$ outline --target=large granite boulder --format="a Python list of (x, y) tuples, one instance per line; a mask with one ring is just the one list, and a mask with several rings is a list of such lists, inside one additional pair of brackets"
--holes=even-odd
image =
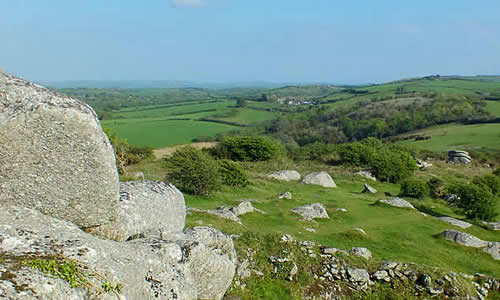
[(89, 231), (107, 238), (119, 241), (143, 237), (159, 237), (163, 234), (182, 232), (185, 226), (186, 210), (184, 196), (175, 186), (161, 181), (132, 181), (132, 182), (120, 182), (120, 198), (118, 204), (118, 218), (112, 223), (97, 227)]
[(337, 186), (336, 185), (331, 176), (326, 172), (322, 171), (323, 172), (319, 172), (311, 173), (307, 175), (303, 178), (302, 183), (305, 184), (319, 185), (323, 187), (331, 188), (335, 188)]
[[(0, 291), (14, 299), (199, 299), (221, 299), (231, 282), (235, 272), (236, 256), (231, 238), (215, 229), (203, 227), (190, 229), (183, 233), (173, 233), (162, 238), (138, 239), (128, 242), (119, 242), (104, 240), (84, 232), (73, 224), (44, 215), (37, 211), (27, 208), (3, 207), (0, 211), (0, 257), (5, 259), (0, 260), (0, 270), (4, 276), (0, 276)], [(69, 283), (58, 276), (47, 274), (31, 268), (25, 262), (36, 258), (44, 260), (55, 258), (61, 261), (74, 262), (79, 266), (79, 271), (92, 285), (86, 287), (71, 287)], [(107, 293), (99, 293), (99, 289), (104, 283), (111, 287), (121, 285), (121, 289), (112, 289)], [(94, 277), (89, 274), (99, 274)]]
[(37, 209), (45, 214), (74, 223), (81, 227), (89, 227), (101, 225), (109, 222), (117, 216), (116, 206), (119, 196), (119, 183), (113, 148), (100, 126), (97, 116), (91, 107), (77, 100), (48, 90), (42, 87), (4, 73), (0, 73), (0, 200), (3, 205), (11, 204)]
[(311, 220), (317, 218), (329, 218), (329, 216), (325, 208), (322, 204), (318, 203), (314, 203), (314, 204), (305, 205), (300, 207), (294, 208), (293, 207), (292, 211), (300, 215), (306, 220)]

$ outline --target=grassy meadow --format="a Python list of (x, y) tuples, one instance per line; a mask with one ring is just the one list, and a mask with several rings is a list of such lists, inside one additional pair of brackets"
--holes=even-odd
[[(391, 260), (416, 263), (471, 274), (478, 272), (500, 277), (500, 264), (492, 259), (489, 255), (478, 250), (457, 245), (441, 238), (440, 234), (447, 229), (455, 229), (467, 232), (483, 239), (496, 241), (500, 239), (499, 233), (484, 228), (478, 224), (468, 229), (463, 229), (452, 226), (433, 217), (445, 215), (463, 219), (463, 215), (447, 206), (442, 200), (423, 199), (425, 200), (407, 199), (427, 215), (423, 215), (417, 210), (401, 209), (375, 203), (379, 200), (387, 198), (385, 191), (397, 196), (400, 185), (370, 181), (354, 175), (352, 170), (313, 163), (296, 164), (289, 161), (276, 161), (278, 162), (243, 163), (251, 178), (251, 185), (245, 188), (232, 188), (228, 187), (210, 196), (199, 196), (185, 195), (187, 206), (203, 209), (214, 209), (220, 206), (232, 207), (238, 204), (238, 199), (253, 199), (253, 205), (268, 214), (253, 213), (241, 216), (242, 225), (231, 221), (207, 214), (190, 212), (187, 217), (187, 226), (210, 225), (230, 234), (240, 234), (246, 232), (254, 232), (262, 234), (290, 234), (299, 240), (311, 240), (323, 245), (345, 249), (358, 246), (370, 248), (376, 261)], [(278, 169), (296, 169), (303, 175), (313, 171), (328, 170), (339, 187), (331, 189), (291, 182), (281, 182), (267, 178), (265, 174)], [(428, 171), (417, 171), (417, 176), (423, 177), (466, 176), (461, 180), (467, 180), (469, 176), (489, 173), (492, 170), (475, 166), (453, 166), (437, 163), (435, 168)], [(289, 209), (310, 203), (323, 203), (327, 209), (330, 219), (317, 219), (313, 221), (304, 221)], [(155, 167), (149, 169), (150, 162), (143, 162), (132, 170), (143, 170), (150, 179), (162, 179), (164, 172), (160, 163), (155, 163)], [(379, 192), (375, 195), (362, 193), (364, 182), (376, 188)], [(278, 200), (278, 195), (288, 191), (293, 194), (293, 200)], [(354, 228), (361, 228), (367, 232), (366, 237), (358, 233)], [(335, 208), (345, 208), (348, 212), (338, 212)], [(314, 228), (317, 232), (309, 232), (305, 228)]]

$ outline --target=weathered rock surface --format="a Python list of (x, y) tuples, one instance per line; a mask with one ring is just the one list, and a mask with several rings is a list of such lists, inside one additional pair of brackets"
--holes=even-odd
[(163, 234), (181, 232), (185, 226), (186, 210), (184, 196), (175, 186), (161, 181), (137, 181), (133, 182), (124, 182), (120, 183), (120, 199), (118, 205), (118, 218), (113, 223), (95, 228), (90, 232), (119, 241), (142, 237), (159, 237)]
[(241, 215), (253, 212), (258, 212), (263, 214), (267, 214), (265, 212), (254, 207), (250, 201), (244, 201), (232, 208), (228, 208), (223, 206), (219, 207), (214, 210), (206, 210), (194, 208), (188, 208), (188, 211), (202, 212), (214, 215), (242, 224), (242, 223), (239, 217)]
[(484, 222), (482, 223), (492, 228), (493, 230), (498, 231), (500, 230), (500, 222)]
[(294, 170), (281, 170), (272, 173), (268, 175), (268, 177), (282, 181), (297, 181), (301, 179), (301, 177), (300, 173)]
[(360, 176), (367, 179), (374, 181), (376, 181), (376, 179), (372, 174), (371, 172), (366, 170), (361, 170), (363, 171), (360, 171), (354, 174)]
[(465, 246), (472, 247), (480, 248), (488, 246), (488, 242), (480, 239), (470, 234), (462, 232), (455, 230), (450, 229), (443, 232), (443, 237), (448, 240), (452, 241)]
[(377, 190), (369, 185), (368, 184), (364, 184), (364, 188), (363, 193), (367, 193), (376, 194), (377, 192)]
[(387, 200), (379, 200), (379, 202), (383, 203), (396, 207), (405, 208), (409, 208), (414, 209), (413, 205), (412, 205), (407, 201), (403, 199), (399, 198), (393, 198), (395, 199)]
[(490, 242), (486, 248), (483, 251), (489, 254), (496, 260), (500, 260), (500, 242)]
[(241, 203), (234, 207), (230, 209), (236, 216), (245, 215), (243, 214), (251, 213), (256, 211), (262, 213), (264, 212), (260, 210), (255, 208), (254, 208), (251, 202), (241, 202)]
[(472, 160), (468, 152), (464, 151), (456, 150), (449, 150), (448, 153), (449, 161), (454, 163), (469, 164)]
[(370, 260), (372, 259), (372, 255), (371, 251), (366, 248), (356, 247), (354, 247), (348, 252), (352, 255), (357, 256)]
[(90, 227), (108, 223), (117, 217), (116, 205), (119, 197), (119, 184), (113, 149), (107, 137), (102, 130), (96, 114), (91, 107), (75, 99), (58, 94), (42, 87), (4, 73), (0, 73), (0, 203), (33, 208), (59, 219), (67, 220), (81, 227)]
[(303, 178), (302, 183), (306, 184), (319, 185), (323, 187), (331, 188), (335, 188), (337, 186), (336, 185), (331, 176), (326, 172), (322, 171), (323, 172), (319, 172), (311, 173), (307, 175)]
[(322, 204), (317, 203), (306, 205), (292, 209), (292, 211), (300, 215), (306, 220), (311, 220), (315, 218), (329, 218), (328, 214), (325, 208)]
[(437, 217), (437, 219), (448, 223), (455, 226), (462, 228), (468, 228), (472, 226), (473, 225), (469, 223), (464, 221), (449, 217), (445, 217), (447, 216), (443, 217)]
[(351, 281), (358, 282), (368, 282), (370, 278), (370, 276), (367, 270), (366, 269), (352, 268), (347, 268), (347, 272), (351, 280)]
[[(68, 283), (31, 269), (18, 262), (24, 257), (56, 257), (77, 261), (91, 272), (103, 275), (108, 283), (122, 285), (120, 296), (124, 299), (193, 299), (201, 298), (221, 299), (234, 277), (236, 256), (231, 238), (211, 228), (198, 227), (166, 237), (168, 240), (154, 239), (137, 239), (130, 242), (118, 242), (101, 239), (83, 232), (73, 224), (44, 215), (37, 211), (27, 208), (3, 207), (0, 211), (0, 255), (16, 261), (19, 265), (13, 266), (8, 261), (0, 264), (1, 268), (9, 270), (10, 278), (0, 280), (0, 286), (9, 293), (13, 293), (12, 289), (23, 285), (26, 296), (16, 291), (14, 299), (78, 299), (95, 297), (94, 292), (79, 288), (71, 289)], [(96, 276), (88, 279), (98, 288), (102, 284)], [(98, 299), (116, 299), (116, 295), (112, 293), (108, 295), (99, 295)]]

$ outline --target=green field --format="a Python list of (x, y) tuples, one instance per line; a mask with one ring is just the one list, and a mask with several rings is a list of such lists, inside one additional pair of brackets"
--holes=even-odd
[[(113, 113), (113, 119), (101, 121), (102, 126), (116, 132), (120, 138), (127, 139), (130, 144), (158, 148), (189, 143), (195, 138), (202, 137), (213, 137), (218, 134), (243, 128), (240, 126), (251, 126), (263, 121), (275, 118), (280, 113), (269, 111), (235, 107), (235, 101), (229, 100), (220, 100), (218, 101), (206, 101), (202, 103), (192, 103), (169, 106), (164, 105), (129, 108)], [(235, 124), (225, 124), (206, 121), (209, 120), (230, 122)]]
[(448, 124), (428, 128), (407, 134), (410, 135), (416, 135), (431, 136), (432, 139), (420, 141), (409, 140), (398, 142), (399, 144), (406, 145), (410, 145), (422, 150), (441, 151), (446, 151), (452, 149), (477, 150), (500, 150), (500, 124), (484, 124), (470, 125)]
[(492, 115), (496, 117), (500, 117), (500, 101), (486, 101), (486, 111), (490, 113)]

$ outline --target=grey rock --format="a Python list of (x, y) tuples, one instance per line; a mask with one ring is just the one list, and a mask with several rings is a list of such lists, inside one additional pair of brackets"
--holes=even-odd
[(245, 214), (254, 212), (255, 210), (251, 202), (242, 202), (230, 210), (237, 216), (243, 215)]
[(115, 222), (93, 229), (91, 232), (119, 241), (142, 237), (159, 237), (163, 234), (173, 233), (182, 231), (185, 225), (186, 213), (185, 203), (183, 194), (173, 185), (159, 181), (136, 181), (134, 182), (124, 182), (120, 183), (120, 198), (118, 206), (118, 217)]
[(448, 223), (455, 226), (462, 228), (468, 228), (472, 226), (473, 225), (469, 223), (464, 221), (449, 217), (445, 217), (447, 216), (443, 217), (437, 217), (437, 219)]
[(378, 201), (395, 207), (405, 208), (409, 208), (414, 209), (413, 205), (412, 205), (407, 201), (403, 199), (399, 198), (393, 198), (395, 199), (387, 200), (380, 200)]
[(366, 170), (361, 170), (363, 171), (360, 171), (354, 174), (360, 176), (367, 179), (374, 181), (376, 181), (376, 179), (372, 174), (371, 172)]
[(291, 193), (290, 192), (286, 192), (284, 193), (280, 195), (279, 194), (279, 199), (286, 199), (291, 200), (293, 197)]
[(294, 243), (296, 242), (295, 238), (294, 238), (289, 234), (285, 234), (281, 236), (280, 241), (280, 242), (285, 243)]
[(480, 248), (488, 246), (488, 242), (480, 239), (470, 234), (462, 232), (455, 230), (450, 229), (443, 232), (443, 237), (446, 239), (465, 246), (472, 247)]
[(458, 195), (454, 194), (447, 194), (444, 196), (444, 200), (448, 202), (453, 203), (459, 200), (460, 199)]
[(500, 230), (500, 222), (483, 222), (483, 224), (487, 225), (493, 229), (493, 230), (498, 231)]
[[(56, 256), (71, 260), (76, 260), (87, 268), (91, 272), (100, 274), (106, 277), (109, 282), (124, 285), (120, 295), (129, 299), (145, 299), (149, 298), (168, 299), (174, 298), (181, 299), (194, 299), (198, 297), (194, 281), (189, 270), (186, 265), (175, 262), (170, 255), (164, 255), (164, 246), (170, 247), (168, 241), (154, 244), (146, 240), (138, 240), (128, 243), (120, 243), (108, 240), (104, 240), (81, 231), (76, 225), (44, 215), (37, 211), (28, 208), (4, 207), (0, 211), (0, 254), (10, 257), (24, 257), (28, 256), (51, 257)], [(92, 298), (92, 293), (83, 289), (68, 289), (69, 285), (62, 288), (63, 282), (53, 280), (52, 276), (44, 275), (34, 270), (13, 268), (9, 271), (24, 279), (27, 295), (18, 296), (13, 299), (39, 299), (73, 299)], [(95, 276), (89, 279), (96, 287), (101, 285)], [(45, 282), (49, 284), (56, 282), (50, 287), (46, 287)], [(107, 299), (113, 299), (111, 295)], [(4, 281), (0, 280), (5, 285)]]
[(321, 248), (321, 253), (327, 255), (334, 255), (338, 253), (341, 253), (345, 255), (349, 255), (349, 251), (348, 253), (347, 251), (332, 247)]
[(216, 216), (236, 222), (239, 224), (243, 224), (242, 223), (239, 217), (230, 209), (226, 207), (218, 207), (217, 209), (213, 210), (207, 210), (188, 207), (187, 210), (189, 212), (198, 212), (211, 214)]
[(372, 278), (376, 279), (377, 280), (385, 280), (389, 278), (387, 271), (383, 270), (379, 270), (372, 274)]
[(272, 173), (268, 175), (268, 177), (282, 181), (297, 181), (301, 179), (301, 174), (294, 170), (281, 170)]
[(393, 269), (397, 267), (399, 263), (398, 262), (390, 261), (383, 261), (381, 267), (381, 269), (387, 270), (389, 269)]
[(323, 172), (319, 172), (311, 173), (305, 176), (302, 181), (303, 184), (307, 184), (318, 185), (324, 187), (330, 188), (334, 188), (337, 186), (336, 185), (331, 176), (326, 172), (322, 171)]
[(368, 282), (370, 278), (368, 271), (364, 269), (360, 269), (350, 268), (351, 267), (347, 268), (347, 274), (348, 274), (351, 281), (356, 282)]
[(314, 233), (315, 231), (316, 233), (316, 229), (312, 228), (305, 228), (306, 231)]
[(500, 260), (500, 242), (490, 242), (486, 248), (483, 251), (491, 255), (493, 259), (498, 260)]
[(336, 211), (341, 212), (347, 212), (347, 209), (343, 208), (337, 208)]
[(111, 222), (117, 215), (117, 204), (119, 196), (119, 183), (113, 148), (100, 126), (97, 116), (91, 107), (75, 99), (50, 91), (45, 88), (4, 73), (0, 73), (0, 181), (1, 185), (0, 202), (4, 205), (12, 204), (21, 207), (29, 207), (60, 219), (69, 221), (81, 227), (93, 227)]
[(318, 203), (313, 203), (315, 204), (311, 204), (299, 207), (292, 209), (292, 211), (300, 215), (305, 219), (307, 220), (311, 220), (315, 218), (329, 218), (328, 214), (326, 210), (323, 205)]
[(438, 295), (443, 293), (444, 291), (444, 289), (440, 287), (435, 288), (431, 287), (429, 287), (429, 289), (428, 289), (430, 294), (433, 295)]
[(357, 231), (361, 233), (361, 234), (366, 236), (367, 234), (365, 230), (361, 228), (353, 228), (354, 231)]
[(417, 283), (420, 285), (426, 287), (431, 287), (432, 282), (432, 278), (429, 275), (423, 274), (418, 278)]
[(377, 190), (376, 189), (372, 187), (367, 184), (364, 184), (364, 188), (363, 193), (367, 193), (376, 194), (377, 192)]
[(452, 150), (448, 152), (449, 161), (454, 163), (469, 164), (472, 160), (468, 152), (464, 151), (454, 150)]
[(350, 254), (356, 256), (357, 256), (370, 260), (372, 259), (372, 255), (370, 251), (366, 248), (357, 247), (353, 247), (352, 249), (351, 247)]

